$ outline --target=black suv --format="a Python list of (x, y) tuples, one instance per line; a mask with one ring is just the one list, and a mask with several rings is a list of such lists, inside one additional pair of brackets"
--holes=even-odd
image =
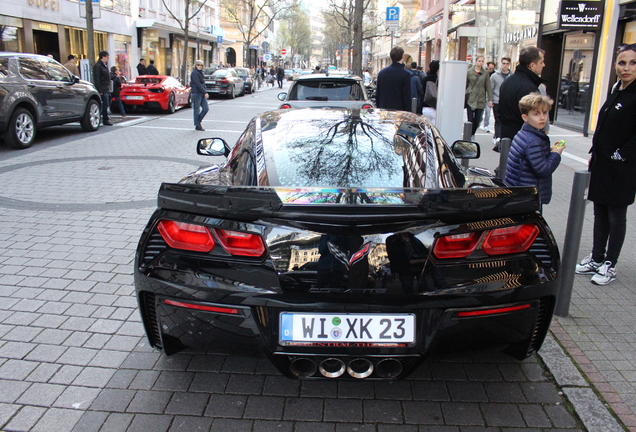
[(16, 149), (22, 149), (30, 147), (35, 139), (36, 131), (45, 127), (79, 121), (84, 131), (96, 131), (100, 126), (101, 102), (100, 96), (92, 83), (81, 80), (52, 58), (34, 54), (0, 52), (0, 131), (7, 146)]

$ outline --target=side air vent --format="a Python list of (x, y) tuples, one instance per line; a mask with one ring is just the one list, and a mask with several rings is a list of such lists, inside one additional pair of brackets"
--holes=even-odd
[(539, 303), (536, 323), (532, 335), (527, 354), (528, 356), (534, 353), (541, 345), (544, 339), (550, 325), (550, 320), (552, 315), (553, 301), (551, 298), (542, 298)]
[(143, 253), (141, 262), (143, 266), (147, 266), (162, 253), (167, 249), (167, 245), (158, 231), (154, 231), (148, 240), (145, 246)]
[(536, 238), (531, 247), (529, 248), (528, 252), (535, 256), (543, 265), (546, 268), (551, 269), (555, 269), (556, 267), (552, 261), (552, 257), (548, 243), (541, 232)]
[(142, 315), (144, 318), (144, 322), (149, 341), (152, 346), (157, 349), (162, 350), (163, 348), (161, 341), (159, 325), (157, 319), (155, 301), (155, 294), (147, 291), (142, 291), (140, 294), (140, 306)]

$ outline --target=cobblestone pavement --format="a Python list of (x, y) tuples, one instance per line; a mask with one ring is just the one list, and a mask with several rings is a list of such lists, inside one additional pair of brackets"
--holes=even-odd
[[(162, 181), (177, 181), (188, 172), (215, 161), (195, 154), (196, 139), (218, 135), (233, 143), (254, 113), (278, 107), (277, 90), (266, 89), (233, 101), (213, 100), (202, 132), (194, 131), (190, 110), (182, 110), (173, 115), (153, 115), (127, 119), (104, 132), (68, 136), (52, 129), (51, 144), (21, 152), (0, 152), (0, 308), (0, 431), (153, 431), (383, 431), (455, 432), (498, 431), (604, 431), (622, 430), (593, 392), (604, 390), (590, 387), (553, 338), (549, 338), (543, 355), (518, 362), (497, 353), (473, 353), (460, 356), (430, 359), (407, 380), (393, 383), (377, 382), (295, 381), (282, 377), (266, 359), (185, 352), (168, 358), (148, 348), (136, 307), (132, 277), (132, 264), (137, 240), (155, 205), (157, 189)], [(622, 340), (598, 346), (572, 328), (581, 321), (589, 322), (590, 335), (596, 323), (590, 316), (599, 293), (578, 280), (571, 318), (554, 320), (559, 342), (568, 334), (573, 344), (589, 342), (572, 356), (579, 361), (583, 355), (619, 353)], [(561, 217), (567, 198), (566, 184), (556, 185), (556, 198), (545, 213), (562, 239)], [(619, 270), (619, 282), (605, 289), (629, 293), (628, 276)], [(494, 155), (484, 155), (484, 166), (495, 162)], [(630, 305), (617, 298), (614, 306), (627, 309)], [(620, 371), (625, 361), (617, 360), (610, 365)], [(624, 314), (625, 334), (631, 316)], [(484, 134), (478, 137), (484, 143), (490, 138)], [(589, 236), (581, 243), (589, 247)]]

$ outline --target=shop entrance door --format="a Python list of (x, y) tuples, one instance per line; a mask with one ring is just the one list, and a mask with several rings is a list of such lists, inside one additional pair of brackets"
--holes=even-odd
[(33, 30), (33, 34), (34, 48), (35, 53), (43, 55), (47, 55), (51, 54), (56, 61), (61, 61), (60, 56), (60, 52), (59, 41), (57, 33), (55, 33), (37, 30)]

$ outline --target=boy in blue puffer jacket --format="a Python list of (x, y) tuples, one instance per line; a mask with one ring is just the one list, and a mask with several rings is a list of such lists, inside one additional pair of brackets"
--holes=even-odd
[(543, 130), (548, 120), (548, 114), (553, 104), (552, 99), (547, 96), (543, 96), (538, 93), (533, 93), (523, 97), (518, 104), (524, 121), (524, 125), (514, 138), (511, 146), (506, 170), (505, 181), (509, 186), (536, 186), (539, 193), (541, 206), (550, 202), (552, 193), (552, 174), (558, 166), (561, 160), (561, 154), (566, 146), (551, 145), (549, 137)]

